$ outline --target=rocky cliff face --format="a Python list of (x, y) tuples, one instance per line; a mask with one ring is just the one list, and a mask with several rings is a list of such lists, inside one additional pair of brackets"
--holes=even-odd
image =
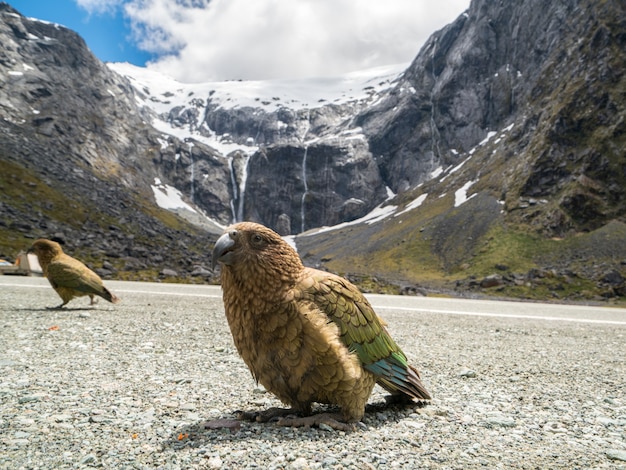
[(390, 71), (376, 71), (345, 78), (301, 81), (243, 82), (181, 84), (126, 64), (110, 64), (111, 68), (131, 80), (141, 108), (161, 134), (158, 138), (162, 143), (157, 170), (163, 180), (170, 181), (210, 217), (222, 224), (240, 220), (255, 220), (279, 229), (286, 234), (294, 234), (310, 228), (334, 224), (363, 216), (388, 197), (388, 192), (365, 136), (354, 124), (354, 117), (384, 96), (394, 84), (399, 72), (397, 67)]
[(0, 252), (11, 260), (19, 250), (28, 248), (33, 238), (43, 236), (65, 242), (68, 252), (81, 256), (104, 274), (124, 277), (130, 273), (145, 272), (148, 278), (153, 278), (165, 267), (178, 271), (182, 275), (189, 274), (198, 266), (206, 266), (210, 258), (197, 242), (210, 243), (206, 234), (156, 206), (150, 185), (158, 174), (152, 161), (160, 146), (157, 135), (135, 104), (134, 92), (128, 82), (96, 59), (77, 34), (63, 27), (25, 18), (3, 2), (0, 6), (0, 150)]
[[(166, 128), (186, 129), (190, 138), (204, 138), (232, 146), (218, 151), (229, 164), (230, 175), (212, 173), (218, 181), (231, 180), (230, 188), (209, 189), (206, 194), (220, 195), (218, 204), (231, 210), (218, 212), (214, 203), (195, 197), (196, 203), (223, 224), (230, 220), (253, 219), (277, 228), (278, 221), (292, 233), (360, 218), (384, 201), (390, 192), (402, 194), (431, 179), (433, 171), (461, 163), (487, 136), (513, 125), (513, 138), (507, 143), (507, 152), (517, 155), (507, 179), (498, 171), (498, 182), (490, 187), (496, 197), (504, 197), (510, 209), (524, 209), (525, 199), (542, 197), (576, 177), (561, 158), (568, 154), (566, 133), (574, 134), (575, 153), (595, 153), (579, 146), (581, 126), (589, 136), (598, 128), (614, 122), (612, 133), (620, 136), (623, 124), (621, 64), (623, 39), (620, 2), (565, 1), (558, 4), (532, 1), (510, 5), (477, 0), (457, 20), (432, 36), (405, 72), (364, 83), (339, 99), (301, 101), (259, 92), (254, 103), (240, 104), (237, 89), (206, 85), (205, 90), (186, 91), (188, 98), (167, 107), (172, 92), (154, 95), (143, 103)], [(607, 208), (584, 185), (587, 180), (578, 178), (580, 190), (563, 196), (558, 206), (532, 223), (556, 234), (599, 227), (624, 211), (623, 201), (615, 191), (621, 184), (614, 178), (601, 192), (613, 201)], [(600, 179), (621, 173), (619, 158), (605, 162)], [(151, 86), (132, 70), (114, 68), (134, 78), (136, 90), (150, 90)], [(603, 122), (569, 122), (576, 113), (601, 114)], [(596, 157), (589, 155), (576, 160), (587, 167)], [(521, 171), (526, 182), (518, 188)], [(552, 121), (552, 130), (543, 127)]]
[[(132, 240), (114, 246), (122, 252), (157, 233), (167, 246), (197, 229), (155, 206), (155, 191), (179, 191), (183, 198), (175, 212), (214, 233), (233, 220), (256, 220), (289, 235), (310, 231), (296, 239), (313, 264), (329, 262), (335, 270), (347, 265), (359, 272), (373, 271), (413, 279), (425, 249), (434, 265), (448, 274), (473, 266), (498, 226), (512, 232), (564, 238), (626, 223), (625, 99), (626, 25), (623, 2), (586, 0), (502, 2), (474, 0), (466, 13), (431, 37), (409, 66), (324, 80), (182, 84), (129, 65), (98, 63), (75, 33), (57, 26), (24, 18), (5, 4), (0, 4), (0, 111), (0, 162), (4, 169), (2, 206), (5, 234), (15, 230), (28, 237), (52, 231), (79, 230), (88, 219), (104, 236), (110, 226), (134, 228), (123, 233)], [(12, 196), (14, 176), (42, 197), (76, 206), (72, 213), (83, 222), (71, 224), (39, 199)], [(349, 228), (315, 234), (310, 229), (350, 222)], [(395, 250), (412, 245), (409, 255)], [(371, 264), (359, 267), (359, 255)], [(386, 254), (378, 263), (372, 253)], [(97, 214), (97, 222), (81, 214)], [(59, 189), (52, 196), (43, 187)], [(21, 229), (17, 220), (29, 219)], [(187, 263), (187, 271), (201, 263)]]

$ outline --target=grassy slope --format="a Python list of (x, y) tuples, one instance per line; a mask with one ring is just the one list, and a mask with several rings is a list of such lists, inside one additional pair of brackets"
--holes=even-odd
[[(158, 280), (161, 269), (182, 259), (195, 259), (206, 258), (207, 235), (189, 224), (171, 212), (159, 208), (148, 200), (139, 196), (124, 195), (125, 214), (129, 218), (122, 224), (116, 216), (109, 215), (86, 198), (74, 197), (56, 185), (44, 182), (36, 173), (13, 162), (0, 159), (0, 200), (3, 216), (0, 222), (0, 256), (13, 260), (19, 252), (29, 248), (34, 237), (51, 237), (48, 221), (54, 221), (54, 225), (68, 236), (85, 236), (91, 233), (97, 237), (110, 232), (113, 226), (126, 237), (132, 237), (132, 247), (142, 247), (164, 254), (164, 266), (149, 266), (144, 269), (126, 269), (126, 258), (107, 256), (100, 247), (83, 244), (79, 247), (75, 247), (71, 254), (92, 267), (101, 267), (105, 258), (117, 269), (116, 278), (126, 280)], [(192, 243), (181, 243), (161, 233), (149, 237), (131, 214), (143, 213), (156, 224), (175, 232), (187, 234)], [(165, 281), (200, 282), (197, 278), (169, 278)]]

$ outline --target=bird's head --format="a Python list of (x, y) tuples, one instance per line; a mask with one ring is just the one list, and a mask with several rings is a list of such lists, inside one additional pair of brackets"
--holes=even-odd
[(213, 269), (218, 262), (234, 273), (244, 271), (248, 274), (273, 272), (283, 277), (286, 273), (296, 274), (302, 269), (303, 265), (296, 251), (278, 234), (272, 230), (260, 224), (249, 222), (241, 222), (228, 227), (225, 232), (216, 242), (212, 255)]
[(49, 255), (52, 257), (63, 253), (63, 251), (60, 244), (54, 241), (46, 239), (37, 239), (28, 250), (28, 253), (33, 253), (37, 255)]
[(28, 250), (28, 253), (34, 253), (38, 257), (39, 261), (42, 266), (48, 263), (57, 256), (63, 253), (63, 251), (60, 244), (54, 241), (46, 239), (37, 239)]

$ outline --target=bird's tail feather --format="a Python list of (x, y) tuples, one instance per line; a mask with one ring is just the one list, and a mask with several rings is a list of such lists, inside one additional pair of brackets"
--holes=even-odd
[(102, 297), (106, 300), (115, 304), (120, 303), (121, 299), (111, 292), (105, 287), (103, 289), (103, 294), (100, 296)]
[(389, 368), (387, 373), (382, 374), (378, 374), (377, 381), (381, 386), (394, 395), (402, 394), (410, 398), (417, 400), (431, 400), (431, 395), (427, 390), (420, 377), (418, 370), (411, 365), (391, 364), (387, 361), (386, 368)]

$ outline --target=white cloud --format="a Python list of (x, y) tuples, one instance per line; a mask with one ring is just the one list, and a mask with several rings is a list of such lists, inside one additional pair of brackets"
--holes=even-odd
[[(330, 76), (381, 65), (411, 62), (426, 39), (436, 30), (451, 22), (469, 6), (469, 0), (450, 0), (434, 5), (428, 0), (210, 0), (128, 0), (124, 2), (124, 11), (133, 28), (135, 39), (141, 48), (159, 57), (147, 66), (184, 82), (236, 79), (297, 78), (316, 76)], [(78, 0), (81, 5), (101, 6), (116, 0)]]
[(90, 14), (95, 14), (110, 13), (115, 11), (123, 2), (123, 0), (76, 0), (76, 2), (80, 7), (84, 9)]

